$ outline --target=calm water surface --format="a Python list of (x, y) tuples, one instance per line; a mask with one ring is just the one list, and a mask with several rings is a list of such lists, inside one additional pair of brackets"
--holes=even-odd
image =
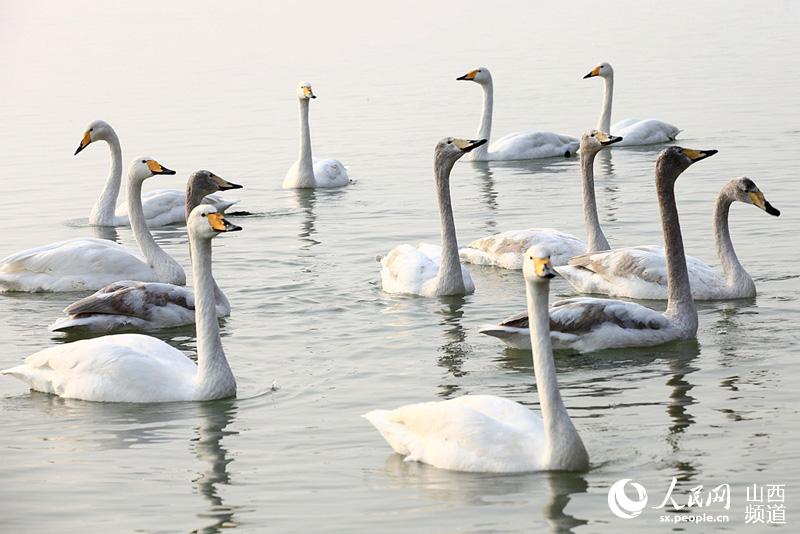
[[(95, 404), (30, 393), (14, 379), (0, 379), (0, 507), (6, 532), (208, 532), (230, 527), (245, 532), (457, 532), (663, 532), (656, 509), (628, 522), (611, 515), (605, 497), (612, 482), (629, 477), (647, 486), (655, 506), (675, 476), (681, 502), (693, 486), (732, 485), (731, 531), (760, 531), (744, 524), (744, 490), (749, 483), (786, 483), (787, 523), (800, 522), (800, 422), (797, 415), (798, 227), (800, 208), (796, 147), (799, 143), (797, 3), (628, 3), (552, 5), (464, 2), (457, 4), (289, 3), (28, 3), (0, 3), (0, 55), (2, 172), (5, 196), (0, 255), (61, 239), (93, 234), (85, 220), (107, 174), (108, 152), (100, 143), (72, 157), (87, 122), (102, 117), (118, 129), (126, 161), (144, 152), (179, 173), (150, 180), (146, 187), (183, 187), (189, 172), (205, 167), (247, 188), (232, 193), (254, 215), (235, 219), (245, 231), (215, 240), (215, 275), (232, 302), (233, 314), (223, 322), (224, 343), (240, 386), (239, 399), (223, 402), (143, 406)], [(495, 78), (495, 136), (532, 127), (578, 135), (597, 121), (603, 84), (580, 77), (604, 59), (617, 68), (614, 118), (657, 117), (682, 127), (681, 145), (721, 152), (687, 172), (676, 186), (687, 252), (715, 264), (710, 215), (716, 193), (729, 178), (752, 177), (782, 214), (777, 220), (748, 205), (731, 209), (733, 242), (760, 290), (753, 300), (701, 304), (698, 340), (658, 348), (557, 356), (562, 394), (592, 457), (592, 470), (583, 474), (476, 475), (449, 472), (401, 461), (360, 415), (370, 409), (476, 393), (501, 395), (538, 408), (530, 357), (477, 333), (477, 327), (523, 309), (524, 289), (521, 273), (472, 267), (478, 292), (465, 298), (427, 299), (383, 295), (374, 257), (403, 242), (439, 239), (431, 169), (433, 144), (444, 135), (471, 136), (478, 126), (481, 89), (454, 79), (473, 67), (489, 66)], [(557, 159), (537, 162), (457, 165), (451, 180), (460, 242), (505, 229), (547, 225), (583, 236), (578, 161)], [(612, 246), (661, 242), (652, 175), (658, 147), (616, 150), (598, 159), (597, 182), (600, 215)], [(15, 365), (33, 351), (67, 340), (45, 328), (76, 295), (0, 296), (0, 368)], [(298, 132), (295, 84), (310, 79), (318, 96), (311, 111), (315, 155), (340, 158), (355, 182), (341, 191), (298, 192), (279, 189), (284, 173), (296, 157)], [(188, 266), (184, 227), (157, 229), (158, 242)], [(191, 327), (157, 334), (192, 355), (195, 334)], [(120, 227), (112, 237), (133, 247), (131, 230)], [(554, 293), (570, 295), (564, 280), (554, 281)]]

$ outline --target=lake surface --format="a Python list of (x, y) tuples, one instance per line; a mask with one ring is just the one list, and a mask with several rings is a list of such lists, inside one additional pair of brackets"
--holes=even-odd
[[(179, 174), (150, 179), (144, 188), (183, 187), (190, 172), (204, 167), (246, 187), (228, 194), (254, 215), (234, 219), (245, 231), (214, 240), (214, 273), (234, 310), (223, 322), (224, 345), (239, 384), (239, 399), (223, 402), (137, 406), (88, 403), (31, 393), (16, 379), (0, 379), (0, 508), (5, 532), (215, 532), (223, 528), (246, 532), (619, 532), (708, 531), (711, 527), (663, 524), (654, 508), (629, 521), (613, 516), (606, 501), (610, 485), (628, 477), (646, 486), (655, 507), (675, 476), (680, 503), (695, 486), (731, 485), (730, 531), (759, 532), (765, 525), (745, 525), (745, 487), (754, 484), (786, 484), (786, 522), (796, 531), (800, 479), (797, 350), (800, 187), (796, 154), (800, 136), (798, 3), (673, 2), (657, 6), (634, 2), (535, 5), (531, 3), (284, 3), (140, 2), (125, 4), (76, 1), (67, 3), (4, 2), (0, 7), (1, 171), (5, 194), (0, 256), (57, 240), (93, 234), (86, 219), (107, 175), (108, 152), (101, 142), (72, 157), (87, 123), (100, 117), (116, 127), (126, 161), (145, 153)], [(601, 60), (616, 67), (614, 119), (655, 117), (681, 126), (680, 145), (721, 152), (687, 171), (676, 187), (687, 252), (716, 265), (710, 215), (718, 190), (734, 176), (749, 175), (783, 215), (776, 219), (749, 205), (731, 209), (733, 241), (760, 294), (752, 300), (700, 304), (698, 341), (649, 349), (556, 355), (562, 395), (592, 458), (590, 472), (489, 475), (455, 473), (403, 462), (360, 415), (371, 409), (474, 393), (501, 395), (538, 409), (530, 356), (479, 334), (477, 327), (524, 309), (524, 286), (520, 272), (470, 267), (478, 292), (465, 298), (425, 299), (382, 294), (376, 256), (403, 242), (438, 241), (439, 231), (432, 176), (432, 146), (444, 135), (474, 136), (480, 115), (480, 87), (454, 79), (482, 64), (492, 69), (495, 85), (494, 137), (531, 127), (577, 135), (597, 123), (603, 83), (580, 78)], [(584, 236), (577, 159), (456, 165), (451, 181), (460, 243), (497, 231), (543, 225)], [(599, 214), (612, 246), (661, 243), (653, 177), (657, 147), (616, 149), (597, 160)], [(65, 339), (46, 328), (79, 295), (0, 295), (0, 369)], [(338, 158), (347, 165), (354, 184), (338, 191), (288, 192), (279, 187), (298, 150), (296, 82), (313, 82), (311, 125), (315, 156)], [(185, 228), (171, 227), (154, 232), (167, 251), (188, 267)], [(157, 334), (189, 355), (195, 348), (193, 327)], [(117, 240), (134, 247), (130, 228), (119, 228)], [(570, 296), (568, 284), (556, 278), (552, 293)]]

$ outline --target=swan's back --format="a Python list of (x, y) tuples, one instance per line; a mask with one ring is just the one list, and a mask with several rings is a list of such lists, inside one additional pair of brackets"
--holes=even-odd
[(647, 119), (643, 120), (635, 119), (626, 119), (611, 126), (611, 132), (615, 135), (624, 137), (616, 146), (632, 146), (656, 144), (674, 141), (681, 130), (668, 123), (654, 119)]
[(508, 160), (520, 160), (572, 156), (576, 154), (580, 143), (577, 138), (556, 133), (531, 130), (507, 135), (491, 143), (488, 150), (489, 159)]
[(497, 266), (508, 269), (521, 270), (525, 251), (532, 246), (537, 245), (547, 247), (551, 252), (551, 260), (554, 265), (563, 265), (572, 257), (585, 251), (587, 247), (586, 243), (571, 234), (567, 234), (551, 228), (531, 228), (524, 230), (514, 230), (488, 236), (471, 242), (467, 247), (460, 249), (460, 256), (462, 260), (473, 264)]
[[(185, 192), (172, 189), (156, 189), (142, 194), (142, 200), (143, 210), (148, 227), (158, 227), (185, 222), (185, 207), (186, 197)], [(223, 211), (239, 201), (229, 200), (217, 195), (208, 195), (202, 199), (202, 204), (214, 205), (218, 211)], [(126, 204), (121, 204), (116, 211), (116, 217), (122, 223), (129, 224), (129, 217)]]
[(341, 187), (349, 184), (350, 180), (346, 169), (342, 163), (335, 159), (326, 159), (322, 160), (313, 160), (313, 167), (314, 175), (318, 187), (330, 188)]

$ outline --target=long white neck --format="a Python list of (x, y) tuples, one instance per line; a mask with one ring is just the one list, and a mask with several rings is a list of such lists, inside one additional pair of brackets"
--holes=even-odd
[(600, 225), (596, 202), (593, 167), (597, 152), (581, 151), (581, 164), (583, 195), (583, 202), (584, 216), (587, 234), (587, 252), (594, 252), (598, 251), (609, 250), (610, 246), (606, 238)]
[(659, 201), (665, 245), (665, 254), (667, 266), (668, 296), (668, 305), (664, 315), (683, 331), (687, 337), (692, 337), (696, 334), (698, 323), (698, 317), (696, 307), (692, 296), (680, 225), (674, 192), (674, 176), (670, 177), (659, 167), (657, 167), (656, 185)]
[(607, 76), (603, 77), (604, 83), (604, 90), (603, 103), (600, 116), (597, 125), (597, 129), (610, 134), (613, 93), (614, 79), (614, 75), (613, 72)]
[[(193, 209), (202, 203), (203, 199), (207, 196), (208, 190), (192, 186), (191, 180), (187, 187), (185, 207), (185, 220), (189, 221), (189, 216)], [(225, 294), (214, 281), (216, 300), (221, 312), (226, 316), (230, 311), (230, 304)], [(190, 262), (192, 257), (191, 243), (189, 247), (190, 257)]]
[(122, 169), (122, 159), (120, 142), (115, 132), (111, 129), (105, 139), (109, 147), (111, 159), (109, 174), (103, 190), (100, 196), (93, 207), (89, 217), (89, 223), (92, 225), (105, 226), (114, 226), (116, 204), (121, 185)]
[(436, 177), (436, 189), (440, 215), (441, 237), (441, 263), (438, 278), (437, 295), (457, 295), (466, 293), (459, 257), (455, 225), (452, 208), (449, 184), (450, 174), (454, 161), (446, 161), (442, 163), (436, 163), (435, 173)]
[(186, 283), (185, 274), (181, 266), (163, 250), (159, 247), (148, 229), (142, 205), (141, 194), (143, 181), (132, 179), (129, 176), (127, 190), (128, 212), (133, 233), (140, 249), (145, 258), (161, 282), (183, 285)]
[(233, 396), (236, 392), (236, 382), (225, 355), (220, 337), (215, 294), (215, 285), (212, 273), (212, 260), (211, 239), (194, 236), (190, 234), (190, 244), (192, 252), (192, 265), (195, 299), (195, 315), (197, 338), (197, 373), (195, 379), (196, 388), (195, 400), (210, 400)]
[(527, 299), (533, 363), (546, 441), (546, 449), (544, 457), (544, 468), (549, 470), (564, 469), (582, 469), (588, 467), (588, 455), (580, 437), (568, 414), (559, 391), (550, 335), (549, 294), (549, 281), (533, 282), (526, 280)]
[(730, 190), (731, 186), (724, 187), (718, 196), (714, 209), (713, 222), (716, 250), (726, 277), (728, 287), (740, 289), (741, 294), (748, 291), (755, 295), (755, 285), (752, 279), (741, 264), (735, 252), (729, 230), (729, 209), (734, 200)]
[(493, 81), (489, 80), (487, 83), (481, 84), (483, 91), (483, 102), (481, 119), (477, 135), (477, 139), (487, 139), (487, 143), (473, 149), (467, 156), (469, 160), (478, 161), (485, 161), (488, 157), (488, 148), (491, 137), (491, 133), (493, 109)]
[(314, 187), (316, 184), (313, 169), (313, 163), (309, 122), (309, 99), (299, 99), (300, 115), (300, 149), (298, 161), (298, 187)]

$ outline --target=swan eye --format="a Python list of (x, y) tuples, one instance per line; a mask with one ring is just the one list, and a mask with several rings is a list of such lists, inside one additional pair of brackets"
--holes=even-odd
[(92, 132), (93, 130), (93, 128), (91, 128), (90, 127), (89, 132)]
[(142, 160), (142, 163), (145, 164), (146, 164), (146, 160)]
[(204, 213), (201, 214), (202, 217), (206, 217), (206, 214)]
[(449, 140), (448, 139), (447, 144), (452, 144), (452, 140)]

